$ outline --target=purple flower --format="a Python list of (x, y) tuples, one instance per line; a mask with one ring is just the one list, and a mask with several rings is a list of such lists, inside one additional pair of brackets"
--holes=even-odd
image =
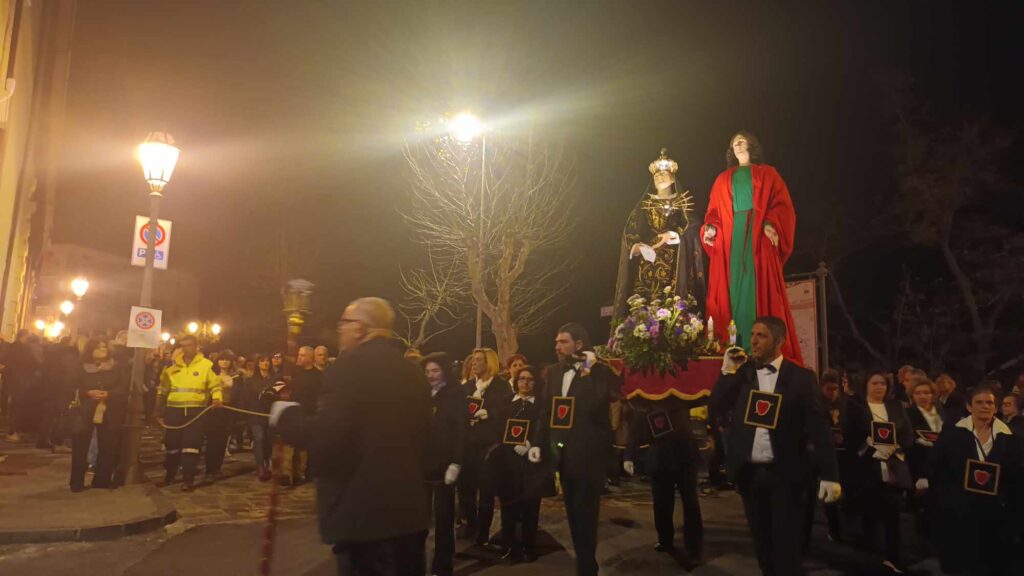
[(667, 309), (662, 308), (657, 311), (655, 315), (657, 319), (662, 320), (667, 318), (671, 316), (671, 312)]
[(660, 333), (660, 328), (661, 328), (659, 323), (653, 323), (648, 330), (652, 337), (653, 338), (657, 338)]

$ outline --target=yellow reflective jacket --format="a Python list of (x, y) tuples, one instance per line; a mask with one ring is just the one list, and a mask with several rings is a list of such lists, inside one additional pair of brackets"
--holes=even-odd
[(182, 408), (203, 407), (207, 405), (209, 399), (222, 400), (221, 379), (214, 371), (212, 362), (199, 352), (187, 366), (179, 353), (174, 356), (174, 364), (168, 367), (162, 372), (158, 394), (158, 406), (162, 398), (166, 398), (166, 407)]

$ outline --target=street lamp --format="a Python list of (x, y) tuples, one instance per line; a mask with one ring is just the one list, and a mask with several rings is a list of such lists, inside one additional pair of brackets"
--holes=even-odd
[[(173, 172), (181, 150), (176, 147), (172, 136), (165, 132), (150, 132), (143, 143), (137, 147), (137, 156), (150, 191), (149, 221), (145, 229), (147, 247), (139, 306), (151, 307), (154, 263), (157, 235), (160, 200)], [(143, 480), (138, 457), (140, 449), (143, 424), (144, 404), (145, 354), (143, 348), (135, 348), (129, 397), (125, 444), (122, 451), (121, 470), (125, 483), (137, 483)]]
[[(486, 181), (486, 147), (485, 126), (479, 118), (468, 112), (463, 112), (458, 114), (448, 122), (449, 133), (456, 141), (463, 145), (468, 145), (479, 137), (481, 142), (481, 175), (478, 221), (478, 255), (480, 282), (483, 283), (484, 257), (484, 236), (483, 215)], [(475, 347), (479, 349), (482, 345), (482, 327), (483, 313), (479, 300), (477, 306), (475, 336)]]
[(171, 334), (167, 332), (163, 332), (161, 335), (161, 340), (164, 342), (169, 342), (171, 339)]
[(190, 334), (196, 337), (200, 344), (204, 344), (216, 342), (224, 329), (219, 323), (206, 321), (191, 321), (186, 326), (186, 331)]
[(197, 322), (193, 321), (188, 324), (186, 328), (189, 333), (193, 335), (197, 333), (199, 329), (199, 325)]
[(37, 319), (34, 324), (35, 328), (40, 331), (44, 331), (47, 327), (47, 323), (43, 320), (41, 319)]
[(81, 300), (87, 292), (89, 288), (89, 283), (87, 279), (83, 277), (77, 277), (71, 281), (70, 286), (72, 292), (78, 300)]
[(64, 300), (59, 306), (60, 311), (63, 315), (68, 316), (72, 313), (75, 307), (74, 303), (69, 300)]

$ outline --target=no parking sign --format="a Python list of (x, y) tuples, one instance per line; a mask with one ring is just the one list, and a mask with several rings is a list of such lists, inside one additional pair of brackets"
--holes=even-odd
[(159, 347), (161, 340), (161, 332), (162, 310), (133, 306), (131, 310), (131, 316), (129, 325), (127, 346), (133, 348), (147, 348), (154, 349)]
[[(137, 266), (145, 266), (149, 235), (149, 217), (136, 216), (135, 228), (133, 236), (132, 265)], [(168, 220), (158, 219), (155, 241), (154, 262), (154, 267), (158, 269), (167, 269), (172, 222)]]

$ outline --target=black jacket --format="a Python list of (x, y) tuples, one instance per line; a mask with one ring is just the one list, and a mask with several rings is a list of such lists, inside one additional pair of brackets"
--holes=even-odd
[[(484, 400), (483, 409), (487, 411), (488, 418), (484, 420), (478, 420), (469, 429), (467, 439), (467, 450), (478, 455), (499, 442), (503, 433), (501, 416), (507, 408), (513, 396), (510, 384), (496, 375), (481, 396)], [(463, 411), (468, 423), (471, 419), (468, 412), (468, 402), (467, 398), (476, 392), (476, 379), (471, 379), (462, 386), (463, 404)]]
[(315, 368), (305, 369), (298, 368), (295, 373), (293, 381), (291, 385), (291, 400), (300, 403), (305, 411), (310, 414), (315, 413), (318, 401), (324, 381), (324, 373)]
[[(645, 470), (649, 475), (682, 471), (686, 465), (699, 463), (699, 448), (693, 434), (690, 410), (697, 403), (670, 397), (660, 401), (630, 401), (631, 415), (628, 430), (627, 444), (624, 460), (636, 461), (641, 446), (648, 445), (645, 463)], [(648, 415), (657, 410), (664, 410), (665, 414), (671, 419), (673, 432), (654, 439), (648, 419)]]
[(104, 425), (108, 427), (121, 427), (124, 423), (127, 407), (130, 382), (130, 374), (128, 368), (113, 361), (99, 368), (93, 363), (83, 364), (79, 372), (78, 391), (84, 422), (90, 426), (100, 401), (91, 399), (88, 395), (88, 390), (100, 390), (108, 392), (108, 397), (105, 401), (106, 406), (103, 421)]
[(950, 395), (944, 402), (937, 398), (937, 403), (941, 405), (948, 417), (948, 421), (954, 424), (963, 418), (969, 415), (966, 405), (966, 397), (957, 390), (954, 389)]
[[(851, 464), (846, 481), (851, 492), (872, 486), (883, 480), (881, 473), (881, 461), (874, 458), (875, 449), (867, 445), (871, 432), (871, 423), (873, 419), (868, 402), (849, 403), (842, 422), (844, 448), (851, 457)], [(886, 462), (887, 467), (897, 477), (895, 484), (902, 488), (909, 488), (911, 478), (908, 463), (898, 457), (902, 454), (905, 459), (907, 450), (914, 445), (915, 434), (901, 402), (895, 399), (883, 401), (889, 421), (895, 423), (897, 450)]]
[[(774, 392), (783, 395), (777, 425), (769, 434), (776, 467), (787, 481), (794, 483), (806, 483), (816, 469), (822, 480), (839, 481), (835, 452), (822, 398), (813, 373), (784, 359), (779, 372)], [(750, 391), (758, 388), (756, 372), (752, 362), (747, 362), (734, 374), (721, 376), (716, 383), (709, 401), (709, 409), (713, 419), (720, 420), (724, 414), (732, 414), (732, 424), (726, 434), (727, 450), (726, 467), (729, 478), (734, 481), (741, 467), (750, 459), (754, 436), (754, 427), (744, 424), (746, 407)]]
[[(239, 408), (255, 412), (268, 413), (276, 395), (271, 388), (276, 381), (269, 376), (261, 376), (257, 369), (253, 376), (244, 379), (242, 387), (238, 392)], [(246, 415), (246, 420), (250, 425), (257, 424), (266, 424), (266, 417), (251, 415)]]
[(450, 464), (462, 465), (464, 457), (466, 441), (469, 429), (466, 400), (461, 385), (445, 384), (432, 399), (432, 412), (429, 450), (427, 460), (427, 480), (433, 482), (443, 481), (444, 475)]
[(285, 440), (310, 451), (310, 458), (318, 463), (317, 500), (321, 536), (326, 543), (376, 541), (427, 531), (429, 514), (423, 491), (423, 479), (431, 413), (429, 387), (421, 370), (403, 358), (402, 347), (388, 339), (378, 338), (366, 342), (340, 356), (324, 387), (320, 410), (314, 415), (294, 407), (284, 410), (276, 426)]
[(514, 445), (501, 444), (498, 448), (490, 452), (485, 467), (485, 475), (483, 480), (504, 503), (526, 499), (537, 499), (555, 495), (555, 488), (548, 461), (550, 454), (547, 444), (547, 412), (537, 399), (532, 403), (521, 399), (509, 404), (500, 418), (503, 435), (508, 419), (528, 420), (530, 424), (527, 439), (531, 445), (541, 448), (541, 463), (531, 463), (527, 457), (516, 454)]
[[(572, 429), (551, 429), (549, 439), (552, 467), (564, 478), (599, 481), (606, 477), (613, 441), (609, 406), (610, 402), (609, 391), (616, 381), (609, 367), (597, 362), (586, 377), (575, 373), (568, 391), (568, 397), (575, 397), (574, 418)], [(563, 376), (567, 370), (567, 365), (560, 363), (547, 367), (547, 384), (543, 410), (550, 415), (553, 397), (562, 396)]]
[[(927, 431), (931, 430), (923, 414), (916, 405), (910, 407), (906, 412), (915, 437), (913, 446), (907, 452), (913, 481), (929, 477), (929, 464), (931, 448), (919, 442), (918, 431)], [(943, 423), (940, 430), (946, 426), (949, 422), (941, 404), (936, 403), (935, 408)]]

